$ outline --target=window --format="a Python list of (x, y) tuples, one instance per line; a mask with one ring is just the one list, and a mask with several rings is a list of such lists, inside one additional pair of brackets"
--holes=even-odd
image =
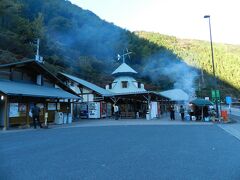
[(141, 82), (138, 82), (138, 88), (141, 88)]
[(43, 79), (42, 81), (42, 75), (38, 74), (40, 75), (37, 75), (36, 79), (36, 83), (41, 86), (42, 84)]
[(127, 88), (127, 83), (129, 82), (125, 81), (122, 81), (122, 88)]
[(109, 84), (109, 89), (112, 89), (112, 83)]

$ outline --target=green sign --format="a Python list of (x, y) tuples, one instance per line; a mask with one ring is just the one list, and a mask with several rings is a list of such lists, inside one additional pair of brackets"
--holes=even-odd
[(212, 90), (211, 92), (212, 96), (212, 100), (215, 104), (216, 102), (216, 101), (220, 103), (220, 94), (219, 90)]
[(211, 91), (212, 95), (212, 99), (217, 99), (215, 98), (219, 99), (220, 98), (220, 94), (219, 90), (213, 90)]

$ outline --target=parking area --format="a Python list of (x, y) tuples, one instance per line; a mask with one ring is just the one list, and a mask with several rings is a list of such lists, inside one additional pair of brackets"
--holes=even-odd
[(72, 126), (54, 126), (47, 129), (32, 129), (17, 131), (8, 131), (0, 133), (0, 162), (0, 171), (1, 179), (88, 179), (185, 179), (239, 179), (240, 157), (239, 151), (240, 147), (239, 140), (214, 124), (208, 123), (197, 124), (197, 122), (190, 122), (190, 123), (178, 121), (173, 122), (166, 119), (165, 124), (163, 121), (129, 120), (106, 120), (100, 124), (98, 120), (79, 123)]

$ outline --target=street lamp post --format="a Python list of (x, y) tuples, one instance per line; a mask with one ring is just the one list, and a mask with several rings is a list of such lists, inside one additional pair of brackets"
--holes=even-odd
[(215, 73), (214, 57), (213, 49), (212, 38), (211, 28), (210, 15), (205, 15), (204, 18), (208, 18), (209, 19), (209, 23), (210, 39), (211, 50), (212, 62), (213, 69), (214, 83), (214, 91), (216, 99), (215, 101), (216, 107), (216, 111), (217, 115), (216, 113), (217, 118), (219, 118), (219, 110), (218, 106), (217, 91), (217, 81)]

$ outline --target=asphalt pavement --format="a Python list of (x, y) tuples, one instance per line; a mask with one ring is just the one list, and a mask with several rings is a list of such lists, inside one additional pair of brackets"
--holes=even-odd
[(135, 124), (120, 124), (112, 126), (107, 122), (105, 126), (85, 126), (56, 126), (49, 129), (44, 129), (0, 132), (0, 180), (12, 180), (56, 179), (105, 180), (121, 180), (182, 179), (186, 180), (191, 179), (204, 179), (219, 180), (223, 179), (240, 180), (240, 141), (236, 138), (215, 124), (210, 123), (196, 124), (186, 124), (179, 122), (173, 122), (169, 121), (169, 124), (143, 124), (139, 125)]

